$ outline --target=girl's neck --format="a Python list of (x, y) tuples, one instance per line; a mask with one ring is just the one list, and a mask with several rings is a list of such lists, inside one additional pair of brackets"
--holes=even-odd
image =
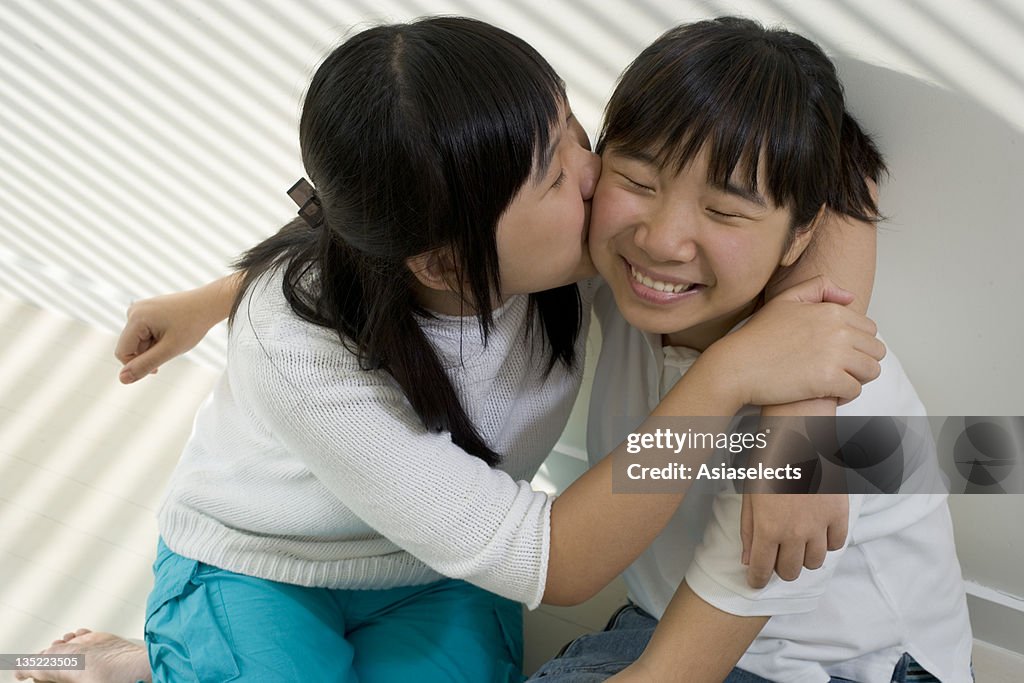
[(679, 331), (662, 335), (662, 345), (685, 347), (703, 352), (712, 344), (726, 335), (739, 323), (754, 313), (760, 305), (761, 297), (732, 312), (719, 317)]
[[(416, 282), (415, 287), (415, 294), (418, 304), (430, 312), (442, 315), (466, 317), (477, 315), (477, 310), (471, 303), (465, 300), (456, 292), (449, 290), (437, 290)], [(495, 296), (492, 302), (492, 310), (496, 310), (504, 303), (500, 297)]]

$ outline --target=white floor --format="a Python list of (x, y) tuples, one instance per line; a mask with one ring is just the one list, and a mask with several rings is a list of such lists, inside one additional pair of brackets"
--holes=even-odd
[[(193, 413), (214, 382), (216, 373), (181, 358), (164, 367), (159, 374), (127, 388), (116, 381), (119, 365), (112, 355), (115, 337), (0, 294), (0, 612), (0, 653), (33, 653), (66, 631), (83, 626), (141, 637), (144, 604), (151, 580), (150, 567), (157, 535), (154, 514), (165, 482), (190, 431)], [(575, 608), (542, 608), (526, 616), (527, 667), (530, 671), (577, 635), (602, 628), (623, 597), (623, 586), (618, 581), (591, 602)], [(1024, 658), (979, 642), (974, 652), (978, 683), (1018, 683), (1024, 679)], [(10, 672), (2, 672), (0, 680), (14, 680)]]

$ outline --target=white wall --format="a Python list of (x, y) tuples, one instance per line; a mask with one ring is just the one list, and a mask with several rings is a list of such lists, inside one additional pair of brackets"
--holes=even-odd
[[(1021, 296), (1024, 292), (1021, 188), (1024, 165), (1024, 6), (1011, 0), (938, 0), (803, 2), (772, 0), (734, 2), (530, 0), (526, 2), (438, 1), (138, 2), (2, 0), (0, 9), (0, 288), (27, 301), (71, 314), (106, 330), (116, 330), (129, 299), (195, 285), (221, 273), (240, 251), (273, 230), (295, 212), (283, 191), (302, 173), (296, 146), (296, 121), (304, 85), (328, 47), (355, 27), (381, 19), (400, 20), (428, 13), (470, 14), (503, 26), (531, 41), (565, 76), (577, 114), (592, 132), (617, 74), (644, 45), (676, 22), (727, 12), (745, 13), (769, 23), (780, 22), (819, 41), (839, 62), (854, 110), (880, 140), (891, 164), (892, 180), (883, 189), (883, 210), (891, 217), (881, 231), (878, 281), (872, 311), (934, 414), (1024, 415)], [(1018, 497), (953, 500), (966, 578), (1010, 595), (1004, 600), (972, 599), (978, 636), (1024, 653), (1024, 617), (1013, 597), (1023, 596), (1024, 502)], [(215, 339), (198, 353), (204, 362), (218, 364), (223, 341)], [(578, 422), (566, 442), (581, 444)]]

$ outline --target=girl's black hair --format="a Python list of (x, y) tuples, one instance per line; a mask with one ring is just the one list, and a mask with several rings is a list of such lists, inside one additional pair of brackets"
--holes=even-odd
[(666, 32), (639, 55), (622, 76), (608, 104), (597, 148), (653, 156), (659, 164), (683, 168), (707, 147), (709, 183), (723, 187), (738, 168), (749, 191), (759, 190), (758, 171), (763, 170), (760, 188), (775, 205), (792, 209), (794, 231), (808, 227), (821, 207), (868, 222), (879, 220), (877, 207), (864, 179), (877, 181), (886, 168), (878, 149), (845, 108), (844, 94), (833, 64), (816, 44), (797, 34), (782, 29), (767, 29), (751, 19), (724, 17), (680, 26)]
[[(485, 341), (493, 325), (493, 302), (501, 287), (495, 231), (499, 219), (541, 158), (565, 100), (564, 85), (549, 64), (523, 40), (483, 22), (459, 17), (432, 17), (405, 24), (377, 26), (356, 34), (333, 51), (315, 73), (305, 99), (300, 124), (300, 142), (304, 165), (321, 201), (323, 226), (313, 229), (299, 218), (242, 256), (235, 266), (246, 271), (242, 292), (271, 267), (286, 263), (283, 293), (296, 315), (337, 332), (367, 370), (383, 369), (393, 376), (427, 429), (450, 432), (454, 443), (493, 466), (500, 460), (470, 421), (436, 352), (417, 322), (429, 314), (414, 297), (414, 277), (405, 264), (407, 258), (439, 248), (451, 248), (468, 310), (474, 310)], [(530, 306), (550, 352), (548, 372), (559, 362), (571, 368), (582, 317), (578, 287), (572, 285), (530, 295)]]

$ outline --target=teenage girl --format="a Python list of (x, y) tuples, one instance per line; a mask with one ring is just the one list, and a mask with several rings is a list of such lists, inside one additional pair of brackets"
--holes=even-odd
[[(725, 18), (677, 27), (656, 40), (624, 73), (609, 103), (600, 142), (604, 169), (594, 196), (590, 238), (592, 259), (608, 285), (596, 295), (595, 310), (602, 324), (602, 350), (594, 379), (587, 446), (592, 457), (619, 443), (630, 429), (603, 416), (643, 415), (761, 306), (765, 285), (800, 258), (830, 213), (877, 221), (877, 209), (864, 178), (878, 179), (885, 166), (874, 144), (847, 111), (835, 68), (818, 46), (793, 32), (766, 29), (746, 19)], [(613, 680), (751, 683), (790, 682), (970, 681), (971, 632), (946, 498), (937, 482), (913, 494), (851, 494), (849, 543), (819, 568), (789, 582), (773, 578), (765, 588), (751, 589), (739, 560), (741, 499), (733, 486), (708, 482), (711, 495), (689, 495), (665, 529), (624, 574), (634, 604), (619, 612), (606, 632), (581, 638), (541, 670), (543, 681), (565, 683), (603, 680), (648, 649), (635, 665)], [(881, 375), (854, 401), (839, 408), (839, 416), (924, 416), (924, 407), (892, 353), (881, 362)], [(901, 447), (907, 463), (922, 465), (908, 482), (923, 481), (935, 456), (927, 440), (908, 430)]]

